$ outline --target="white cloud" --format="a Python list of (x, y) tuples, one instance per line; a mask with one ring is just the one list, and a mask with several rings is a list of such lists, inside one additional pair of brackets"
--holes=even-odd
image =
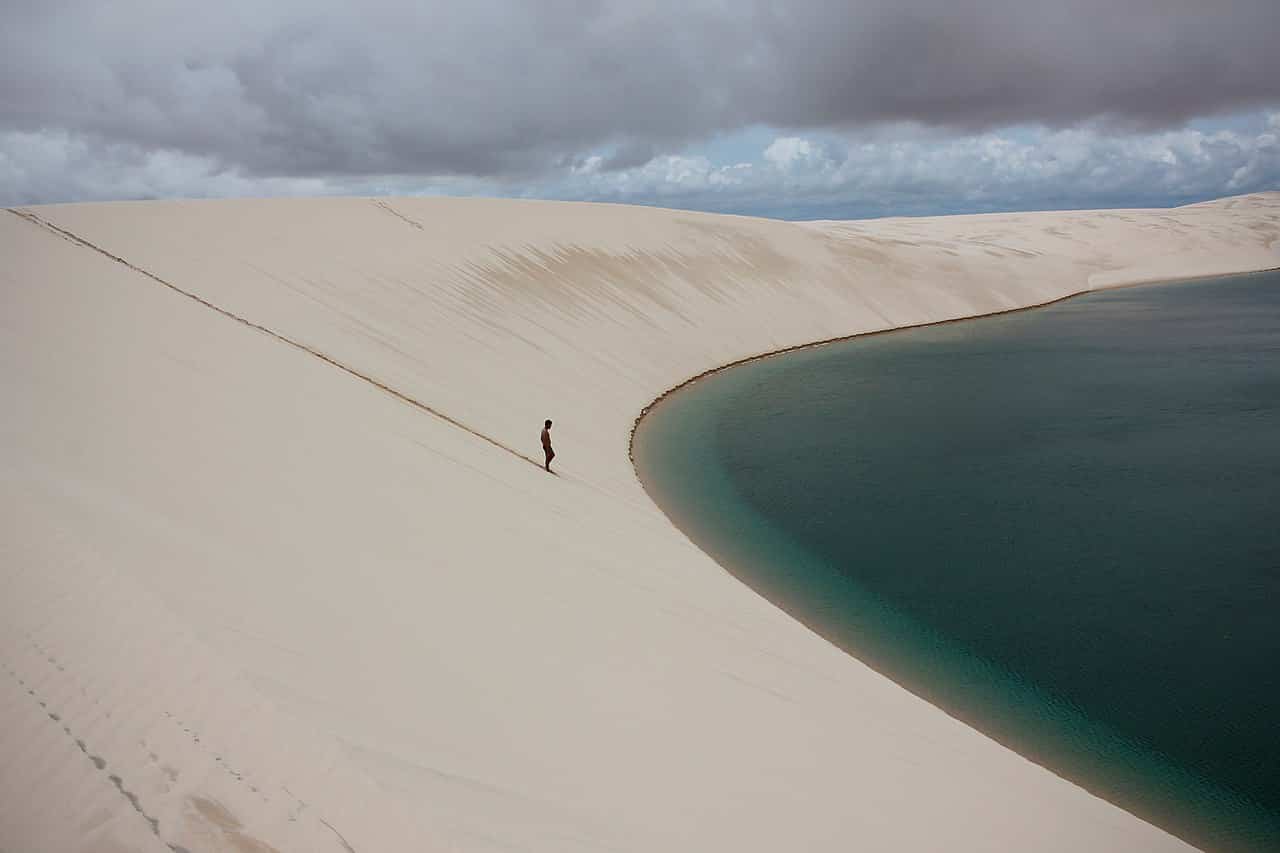
[(324, 180), (311, 178), (254, 179), (221, 167), (210, 158), (164, 149), (146, 150), (130, 144), (107, 144), (65, 132), (0, 132), (0, 204), (19, 204), (49, 201), (257, 195), (301, 195), (331, 192)]
[(1020, 129), (949, 138), (900, 128), (896, 139), (879, 134), (818, 141), (798, 136), (778, 136), (762, 149), (756, 161), (719, 167), (705, 156), (660, 157), (642, 167), (610, 173), (575, 174), (558, 183), (544, 183), (536, 189), (544, 195), (672, 204), (710, 209), (800, 214), (821, 209), (846, 209), (858, 214), (1076, 206), (1159, 205), (1234, 193), (1280, 188), (1280, 114), (1254, 117), (1255, 131), (1184, 129), (1155, 133), (1119, 135), (1094, 127), (1053, 131)]
[(808, 140), (797, 137), (779, 137), (764, 150), (763, 155), (764, 159), (780, 169), (787, 170), (795, 163), (812, 159), (815, 152), (814, 146)]
[(1186, 128), (1155, 133), (1120, 135), (1093, 127), (1050, 131), (1021, 128), (954, 138), (900, 127), (889, 133), (816, 138), (780, 134), (762, 146), (752, 161), (715, 162), (715, 144), (690, 153), (658, 155), (628, 168), (610, 168), (608, 155), (592, 154), (567, 161), (553, 177), (525, 183), (390, 175), (337, 178), (256, 178), (204, 156), (106, 143), (64, 132), (0, 132), (0, 204), (61, 200), (193, 196), (367, 194), (416, 194), (501, 195), (618, 201), (788, 216), (843, 216), (1076, 206), (1161, 205), (1228, 194), (1280, 188), (1280, 113), (1271, 113), (1225, 128)]

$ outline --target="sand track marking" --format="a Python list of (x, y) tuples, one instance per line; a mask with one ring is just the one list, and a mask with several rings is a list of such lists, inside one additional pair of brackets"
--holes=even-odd
[[(109, 594), (94, 574), (84, 576), (87, 584), (72, 591), (44, 583), (44, 614), (27, 616), (24, 625), (0, 623), (0, 687), (8, 700), (31, 704), (31, 715), (42, 717), (38, 737), (63, 740), (78, 749), (77, 760), (92, 764), (97, 778), (125, 805), (118, 817), (148, 836), (173, 853), (232, 850), (242, 853), (279, 853), (283, 850), (354, 850), (336, 826), (278, 781), (257, 779), (222, 756), (231, 745), (223, 737), (207, 738), (197, 725), (135, 689), (126, 701), (137, 709), (134, 713), (103, 695), (118, 688), (118, 680), (93, 682), (84, 665), (82, 644), (134, 646), (133, 642), (120, 643), (119, 629), (97, 630), (69, 640), (59, 624), (78, 616), (85, 598), (114, 613), (120, 601), (137, 601), (128, 591), (108, 582)], [(0, 571), (0, 583), (41, 577), (42, 572), (19, 568), (20, 558)], [(254, 814), (253, 801), (270, 807), (256, 813), (268, 818), (251, 830), (237, 814)], [(258, 835), (263, 829), (271, 833), (275, 842), (292, 840), (289, 847), (277, 847)], [(83, 561), (72, 551), (63, 558), (77, 565)], [(56, 643), (41, 638), (47, 632)]]
[[(153, 835), (172, 850), (180, 849), (166, 840), (160, 833), (159, 820), (148, 813), (144, 808), (137, 795), (126, 787), (121, 776), (109, 770), (105, 759), (91, 752), (84, 739), (78, 736), (59, 714), (52, 711), (47, 701), (32, 687), (6, 664), (5, 671), (39, 706), (50, 720), (60, 727), (65, 734), (94, 766), (96, 770), (106, 775), (107, 779), (145, 822)], [(52, 662), (53, 658), (47, 656), (38, 643), (28, 638), (28, 644), (43, 657)]]
[(383, 200), (375, 200), (374, 204), (378, 207), (394, 216), (420, 231), (424, 231), (427, 229), (421, 223), (413, 219), (402, 213)]
[[(51, 223), (31, 211), (17, 208), (6, 208), (12, 213), (36, 226), (41, 227), (79, 246), (94, 251), (215, 312), (308, 354), (368, 384), (409, 405), (435, 417), (541, 470), (542, 464), (497, 440), (434, 408), (401, 392), (362, 372), (298, 341), (219, 306), (190, 291), (186, 290), (71, 232)], [(418, 227), (422, 227), (384, 205), (391, 213)]]

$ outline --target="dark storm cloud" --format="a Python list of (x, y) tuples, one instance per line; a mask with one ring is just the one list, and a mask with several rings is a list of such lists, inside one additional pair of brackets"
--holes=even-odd
[(884, 4), (869, 19), (858, 14), (794, 18), (779, 15), (772, 28), (773, 58), (790, 69), (768, 93), (763, 119), (775, 123), (807, 126), (878, 120), (909, 120), (973, 129), (1030, 121), (1061, 125), (1097, 117), (1154, 127), (1225, 109), (1275, 102), (1280, 94), (1280, 4), (1272, 0), (1228, 0), (1212, 3), (1190, 0), (1069, 0), (1062, 2), (987, 0), (981, 2)]
[(1056, 4), (1041, 0), (793, 2), (622, 2), (554, 0), (539, 2), (398, 3), (232, 2), (209, 4), (3, 1), (0, 35), (0, 132), (71, 134), (85, 144), (182, 152), (224, 168), (261, 176), (452, 174), (522, 177), (602, 148), (614, 151), (603, 168), (624, 169), (710, 133), (759, 124), (810, 130), (902, 119), (968, 131), (1024, 121), (1061, 125), (1097, 118), (1146, 127), (1175, 124), (1194, 116), (1280, 101), (1280, 3), (1275, 0), (1078, 0)]

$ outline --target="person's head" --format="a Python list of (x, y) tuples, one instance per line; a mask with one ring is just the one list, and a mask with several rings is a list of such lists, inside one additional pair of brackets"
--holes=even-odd
[(546, 419), (544, 423), (545, 428), (550, 429), (552, 426), (552, 422), (550, 419)]

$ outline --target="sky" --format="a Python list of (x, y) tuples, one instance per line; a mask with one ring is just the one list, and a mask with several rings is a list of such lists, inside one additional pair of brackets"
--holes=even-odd
[(707, 0), (469, 0), (461, 2), (246, 0), (193, 3), (175, 0), (0, 0), (0, 205), (143, 198), (299, 195), (485, 195), (621, 202), (788, 218), (833, 218), (1059, 208), (1169, 206), (1226, 195), (1280, 188), (1280, 3), (1275, 0)]

